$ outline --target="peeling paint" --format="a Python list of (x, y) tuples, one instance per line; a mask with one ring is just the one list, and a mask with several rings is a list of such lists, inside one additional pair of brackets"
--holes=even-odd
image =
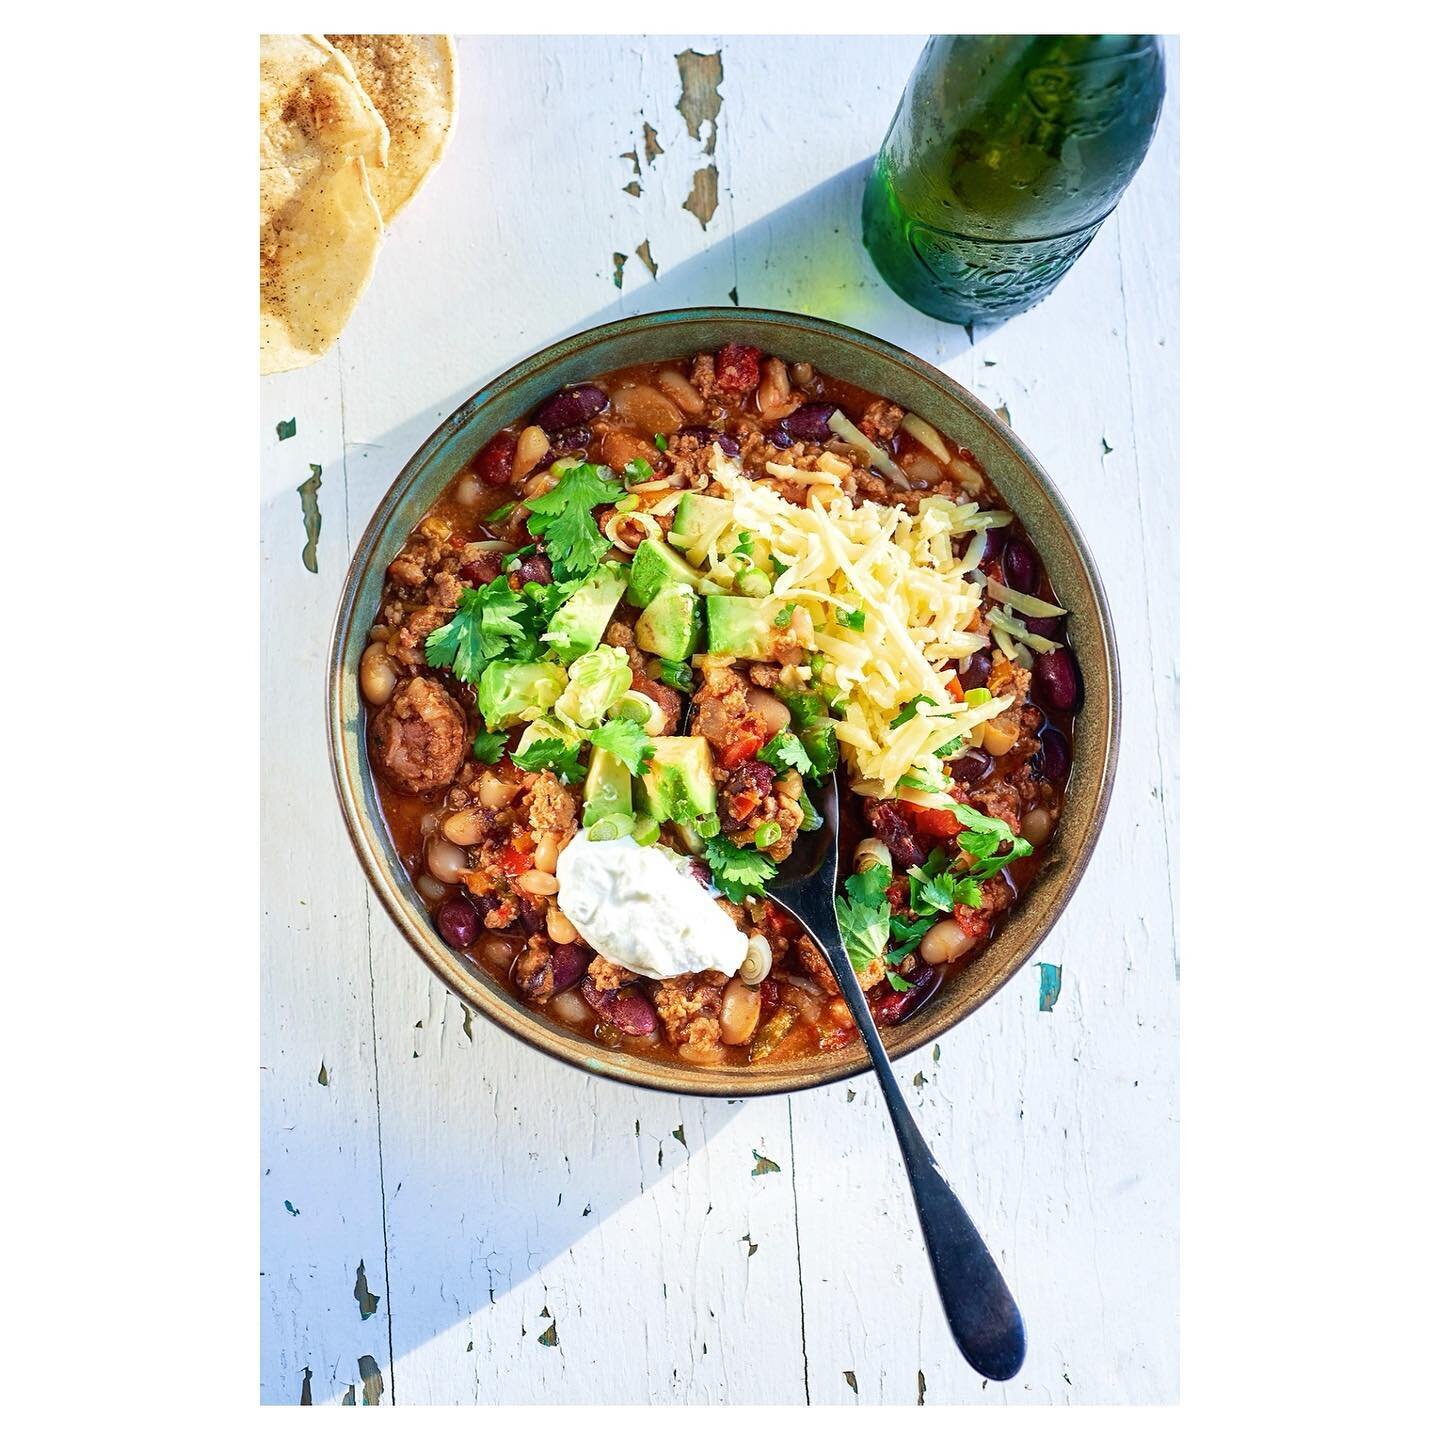
[(686, 1140), (683, 1123), (672, 1131), (672, 1136), (688, 1150), (688, 1143)]
[(642, 175), (638, 153), (634, 150), (631, 151), (622, 153), (619, 158), (630, 161), (633, 167), (635, 177)]
[(733, 287), (729, 290), (728, 295), (731, 300), (733, 305), (739, 307), (738, 287)]
[(322, 467), (312, 462), (310, 466), (311, 476), (296, 488), (302, 502), (302, 512), (306, 541), (301, 556), (306, 569), (312, 573), (318, 573), (317, 547), (321, 529), (322, 519), (318, 503), (318, 492), (321, 486)]
[(758, 1242), (754, 1242), (749, 1232), (742, 1236), (742, 1241), (747, 1244), (748, 1248), (747, 1258), (752, 1257), (757, 1252), (759, 1247)]
[(639, 198), (642, 194), (642, 188), (638, 181), (632, 180), (623, 187), (623, 192), (628, 194), (635, 198)]
[(1061, 985), (1062, 966), (1041, 962), (1039, 966), (1040, 976), (1039, 1010), (1043, 1012), (1052, 1012), (1060, 993)]
[(694, 172), (691, 190), (682, 208), (692, 213), (702, 226), (702, 230), (707, 228), (718, 207), (718, 169), (712, 165)]
[(1110, 446), (1107, 439), (1102, 435), (1101, 443), (1102, 447), (1102, 457), (1113, 452), (1113, 447)]
[(305, 1366), (303, 1372), (301, 1395), (298, 1403), (302, 1406), (313, 1406), (311, 1383), (312, 1379), (312, 1371), (309, 1366)]
[(353, 1406), (356, 1404), (355, 1393), (355, 1388), (353, 1384), (348, 1386), (345, 1395), (340, 1402), (342, 1406)]
[(852, 1089), (847, 1088), (846, 1095), (846, 1104), (852, 1103), (856, 1097), (856, 1092)]
[(1008, 425), (1012, 424), (1011, 417), (1007, 404), (1003, 403), (995, 407), (995, 413)]
[(768, 1157), (763, 1156), (756, 1150), (752, 1149), (752, 1155), (756, 1162), (751, 1174), (756, 1177), (771, 1173), (779, 1173), (781, 1167)]
[(558, 1345), (558, 1335), (555, 1321), (552, 1319), (548, 1327), (537, 1338), (538, 1344), (548, 1347), (554, 1347)]
[(290, 1200), (286, 1199), (283, 1203), (285, 1208), (291, 1216), (297, 1216), (301, 1213), (298, 1209)]
[(916, 1072), (912, 1079), (912, 1085), (918, 1089), (929, 1083), (923, 1072)]
[(642, 122), (643, 128), (643, 145), (646, 164), (652, 167), (656, 156), (665, 153), (664, 148), (659, 142), (658, 133), (654, 127), (647, 122)]
[(283, 441), (293, 437), (296, 433), (296, 419), (293, 417), (288, 420), (277, 422), (276, 429), (278, 441)]
[(937, 1042), (934, 1046), (932, 1053), (932, 1063), (938, 1063), (940, 1058), (941, 1048)]
[(681, 79), (682, 94), (676, 107), (685, 119), (688, 134), (693, 139), (700, 141), (702, 126), (708, 125), (709, 131), (703, 147), (705, 154), (714, 155), (718, 130), (718, 116), (723, 100), (718, 91), (724, 77), (722, 54), (718, 51), (711, 54), (702, 54), (690, 49), (675, 56)]
[(317, 1084), (328, 1087), (329, 1083), (329, 1077), (327, 1068), (323, 1058), (317, 1076)]
[(614, 267), (613, 274), (613, 283), (617, 289), (621, 289), (623, 285), (623, 270), (628, 257), (620, 252), (613, 252), (612, 259)]
[(365, 1271), (363, 1258), (357, 1268), (355, 1285), (353, 1293), (359, 1307), (361, 1319), (366, 1320), (376, 1313), (379, 1297), (369, 1291)]
[(926, 1379), (922, 1368), (917, 1373), (917, 1406), (923, 1406), (925, 1402), (926, 1388), (927, 1390)]
[(381, 1370), (372, 1355), (362, 1355), (357, 1361), (363, 1388), (362, 1404), (366, 1406), (378, 1405), (385, 1389)]
[(858, 1396), (858, 1386), (855, 1374), (852, 1370), (844, 1370), (842, 1373), (847, 1383), (853, 1392)]
[(471, 1011), (466, 1007), (462, 1006), (462, 1030), (467, 1039), (473, 1043), (474, 1037), (472, 1025), (473, 1015)]
[(646, 267), (653, 278), (658, 277), (658, 266), (652, 258), (648, 237), (638, 245), (635, 254)]

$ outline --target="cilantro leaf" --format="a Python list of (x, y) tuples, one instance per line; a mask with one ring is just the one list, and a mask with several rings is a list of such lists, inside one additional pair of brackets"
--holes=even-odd
[(897, 969), (887, 968), (885, 978), (893, 990), (900, 992), (907, 991), (913, 987), (912, 983), (905, 979)]
[(763, 886), (776, 874), (776, 866), (770, 859), (757, 851), (742, 849), (720, 834), (705, 841), (705, 857), (716, 888), (732, 902), (741, 903), (748, 897), (763, 893)]
[[(943, 807), (955, 814), (966, 828), (957, 838), (957, 844), (974, 859), (965, 874), (977, 882), (994, 877), (1013, 860), (1030, 855), (1034, 851), (1031, 843), (1011, 830), (1003, 820), (993, 818), (970, 806), (951, 801)], [(1001, 847), (1008, 845), (1009, 849), (1002, 853)]]
[(796, 769), (802, 776), (811, 773), (813, 766), (810, 757), (800, 739), (790, 731), (784, 730), (779, 732), (757, 752), (757, 759), (779, 771)]
[(648, 462), (640, 458), (635, 458), (625, 464), (622, 473), (626, 484), (639, 484), (653, 477), (653, 469)]
[(791, 602), (777, 611), (772, 622), (773, 628), (782, 629), (789, 625), (796, 606), (796, 602)]
[(940, 703), (930, 697), (923, 695), (917, 695), (904, 704), (890, 724), (889, 729), (896, 729), (915, 717), (921, 704), (934, 705)]
[(495, 524), (501, 522), (517, 508), (518, 501), (509, 501), (502, 504), (484, 517), (485, 524)]
[(948, 869), (936, 874), (929, 874), (920, 867), (912, 867), (908, 873), (910, 878), (910, 907), (918, 913), (943, 914), (953, 911), (956, 899), (956, 878)]
[(592, 733), (590, 737), (593, 746), (610, 751), (621, 760), (632, 775), (638, 775), (645, 761), (655, 754), (655, 746), (637, 721), (622, 718), (608, 720)]
[(566, 784), (577, 784), (584, 778), (585, 768), (580, 761), (580, 746), (578, 742), (568, 743), (558, 738), (534, 741), (525, 751), (513, 755), (514, 763), (522, 769), (532, 772), (551, 770)]
[(935, 922), (933, 916), (921, 916), (908, 921), (895, 914), (890, 921), (890, 934), (892, 942), (889, 958), (892, 963), (907, 956), (917, 948), (920, 942)]
[(922, 776), (912, 773), (908, 773), (900, 777), (896, 783), (898, 787), (910, 788), (930, 793), (937, 793), (941, 792), (941, 787)]
[(450, 668), (461, 680), (476, 683), (489, 662), (506, 652), (512, 641), (525, 638), (525, 630), (516, 619), (525, 609), (524, 601), (512, 591), (503, 576), (482, 588), (463, 588), (457, 612), (448, 623), (431, 632), (424, 643), (427, 662), (435, 668)]
[(844, 885), (845, 895), (836, 897), (835, 906), (841, 934), (853, 969), (860, 974), (878, 959), (883, 963), (888, 944), (891, 913), (886, 891), (892, 877), (888, 867), (878, 865), (847, 878)]
[(810, 759), (816, 777), (827, 776), (835, 770), (839, 760), (838, 742), (830, 725), (826, 723), (812, 726), (800, 732), (800, 739)]
[(955, 903), (976, 909), (982, 908), (984, 903), (980, 881), (970, 874), (957, 879), (954, 886)]
[(848, 610), (837, 606), (836, 611), (838, 621), (844, 626), (858, 632), (863, 632), (866, 624), (866, 615), (863, 609)]
[(483, 763), (492, 764), (498, 761), (503, 754), (507, 736), (502, 732), (491, 732), (481, 729), (477, 733), (472, 744), (472, 752), (475, 758)]
[(933, 753), (935, 758), (940, 759), (946, 758), (968, 747), (969, 743), (968, 737), (960, 735), (938, 747)]
[(686, 662), (661, 659), (658, 663), (659, 678), (664, 684), (687, 694), (693, 693), (695, 686), (693, 669)]
[(551, 490), (526, 501), (531, 514), (526, 523), (530, 533), (544, 538), (554, 572), (559, 579), (574, 579), (588, 574), (610, 548), (610, 543), (600, 532), (592, 513), (596, 506), (616, 501), (625, 493), (610, 469), (586, 463), (572, 467)]

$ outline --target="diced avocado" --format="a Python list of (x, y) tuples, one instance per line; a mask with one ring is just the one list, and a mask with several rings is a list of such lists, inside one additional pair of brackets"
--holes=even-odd
[(490, 730), (507, 729), (518, 723), (535, 719), (553, 707), (566, 685), (567, 675), (563, 666), (548, 662), (513, 662), (496, 660), (486, 667), (476, 688), (478, 706)]
[(708, 595), (705, 600), (710, 652), (748, 659), (764, 660), (773, 657), (778, 640), (788, 633), (785, 627), (775, 627), (776, 617), (787, 607), (784, 601), (771, 596), (761, 597), (726, 595)]
[(639, 776), (639, 799), (642, 810), (658, 821), (691, 822), (700, 816), (716, 812), (717, 799), (709, 743), (703, 736), (661, 736), (654, 739), (655, 752)]
[(730, 522), (733, 514), (733, 502), (714, 496), (709, 496), (687, 491), (681, 498), (675, 510), (670, 536), (671, 545), (687, 551), (703, 546), (707, 549)]
[(554, 612), (544, 638), (567, 664), (599, 645), (615, 608), (626, 589), (626, 580), (619, 566), (607, 565), (599, 568)]
[(632, 560), (626, 597), (630, 603), (642, 608), (647, 607), (664, 585), (674, 583), (686, 584), (698, 590), (702, 583), (702, 576), (679, 553), (666, 544), (652, 538), (648, 538), (640, 544)]
[(612, 752), (597, 746), (592, 748), (590, 763), (584, 786), (584, 805), (583, 820), (587, 826), (606, 816), (632, 813), (631, 776), (623, 761)]
[(543, 715), (530, 722), (522, 733), (518, 742), (513, 748), (514, 754), (522, 754), (536, 743), (549, 740), (561, 740), (567, 744), (574, 744), (577, 738), (573, 732), (551, 715)]
[(667, 660), (678, 661), (686, 660), (695, 653), (699, 643), (702, 623), (702, 609), (700, 599), (690, 586), (672, 583), (663, 586), (641, 614), (635, 626), (636, 641), (640, 648)]
[(578, 729), (593, 729), (601, 724), (610, 710), (630, 689), (632, 677), (628, 656), (623, 649), (610, 645), (600, 645), (576, 659), (570, 666), (567, 686), (554, 707), (560, 718)]

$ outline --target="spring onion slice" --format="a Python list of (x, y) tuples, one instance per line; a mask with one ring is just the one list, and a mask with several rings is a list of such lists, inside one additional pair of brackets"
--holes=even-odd
[(868, 463), (906, 491), (912, 488), (904, 472), (886, 452), (876, 445), (837, 408), (828, 420), (829, 428), (837, 437), (863, 454)]
[(987, 586), (988, 595), (1020, 614), (1038, 618), (1057, 618), (1065, 616), (1068, 612), (1062, 608), (1013, 589), (993, 579), (988, 579)]

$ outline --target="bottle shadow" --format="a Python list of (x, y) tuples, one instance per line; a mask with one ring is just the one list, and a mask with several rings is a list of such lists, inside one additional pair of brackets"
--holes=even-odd
[[(785, 1106), (783, 1098), (738, 1103), (645, 1092), (539, 1060), (524, 1044), (466, 1011), (421, 965), (370, 898), (370, 928), (383, 1142), (391, 1363), (489, 1310), (611, 1216), (690, 1163), (744, 1109)], [(943, 368), (973, 346), (969, 331), (925, 317), (892, 294), (868, 258), (859, 235), (859, 209), (869, 160), (850, 167), (589, 315), (550, 333), (524, 336), (504, 362), (375, 434), (345, 438), (343, 453), (305, 454), (343, 484), (343, 502), (324, 490), (317, 498), (326, 515), (318, 548), (321, 589), (336, 598), (355, 540), (406, 461), (443, 419), (494, 376), (562, 337), (625, 316), (696, 305), (736, 304), (796, 311), (867, 330)], [(329, 793), (321, 677), (334, 601), (277, 613), (265, 640), (283, 674), (315, 673), (313, 729), (287, 764), (316, 772), (303, 778), (309, 794)], [(308, 1145), (303, 1124), (285, 1136), (286, 1185), (297, 1195), (334, 1185), (334, 1136), (318, 1129)], [(300, 565), (304, 537), (301, 501), (284, 489), (261, 508), (269, 566)], [(284, 823), (315, 831), (286, 838), (295, 854), (335, 845), (338, 818), (291, 809)], [(314, 1403), (341, 1398), (353, 1379), (349, 1362), (317, 1364), (296, 1353), (289, 1360), (315, 1370), (308, 1388)], [(307, 1250), (308, 1268), (354, 1276), (353, 1237), (311, 1238), (334, 1255)], [(335, 946), (336, 964), (350, 967), (356, 992), (370, 988), (366, 957)], [(358, 371), (365, 362), (342, 350), (341, 373)], [(328, 1294), (312, 1322), (323, 1337)], [(294, 747), (295, 737), (271, 735), (266, 742)]]

